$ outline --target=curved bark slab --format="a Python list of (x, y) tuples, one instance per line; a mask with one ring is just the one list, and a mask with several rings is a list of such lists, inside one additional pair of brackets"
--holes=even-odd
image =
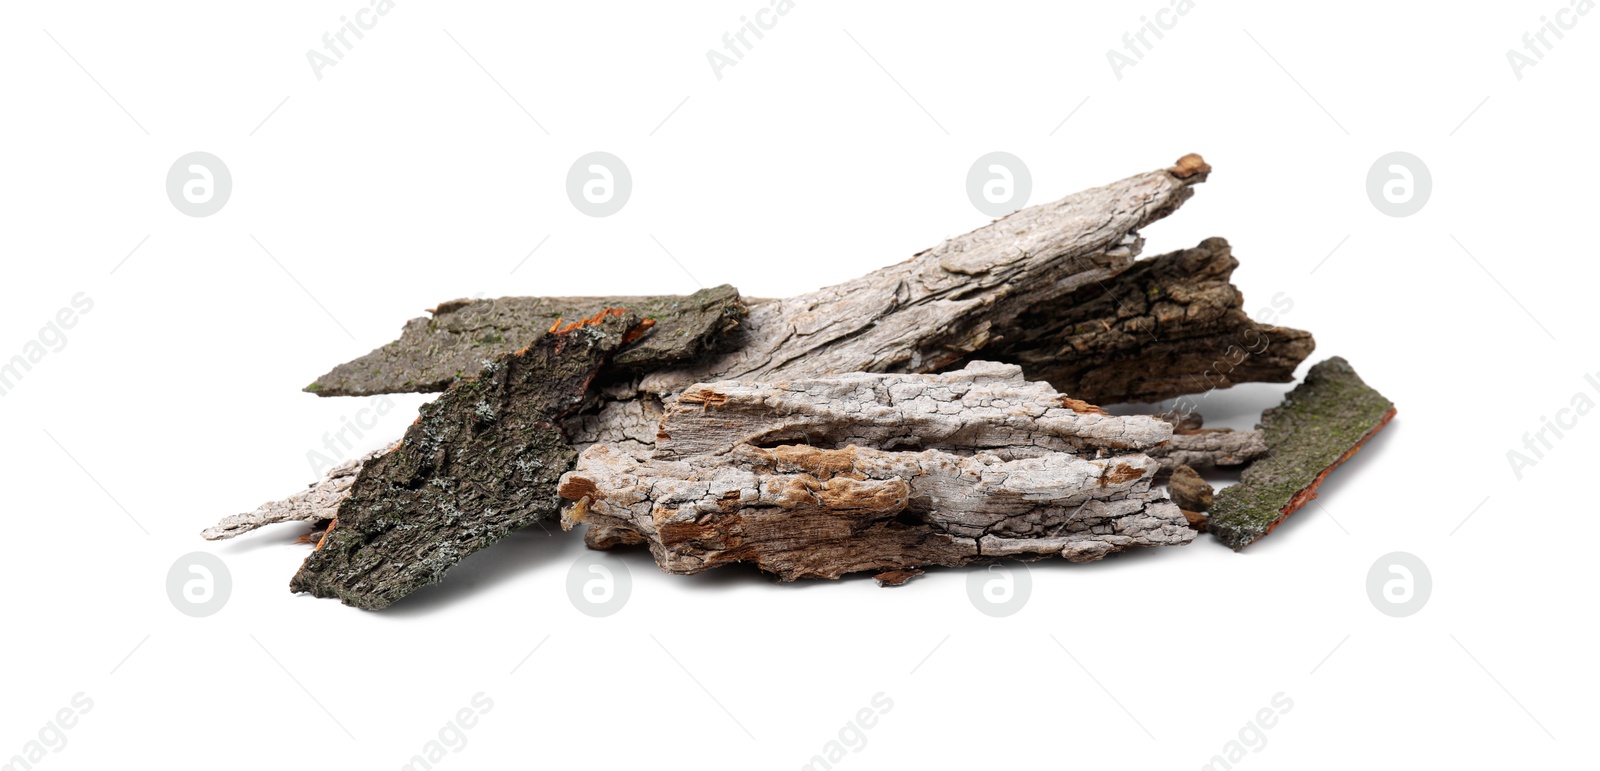
[(1210, 514), (1210, 530), (1223, 542), (1237, 551), (1262, 537), (1311, 500), (1328, 473), (1353, 455), (1397, 414), (1394, 404), (1364, 383), (1344, 358), (1334, 357), (1312, 366), (1304, 381), (1287, 394), (1280, 405), (1264, 412), (1261, 424), (1269, 450), (1266, 456), (1243, 471), (1239, 483), (1217, 492)]
[(1151, 402), (1246, 382), (1292, 382), (1295, 370), (1316, 345), (1309, 332), (1257, 323), (1243, 310), (1243, 294), (1229, 282), (1238, 264), (1226, 239), (1210, 238), (1195, 247), (1140, 261), (1116, 276), (1031, 306), (1006, 327), (1002, 335), (973, 355), (977, 358), (1020, 363), (1027, 377), (1047, 381), (1061, 391), (1094, 403)]

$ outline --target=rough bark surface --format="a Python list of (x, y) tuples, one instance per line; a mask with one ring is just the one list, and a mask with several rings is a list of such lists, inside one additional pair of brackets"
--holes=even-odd
[(553, 325), (588, 317), (607, 308), (624, 308), (654, 322), (654, 326), (635, 343), (613, 357), (607, 368), (636, 373), (678, 363), (714, 350), (747, 313), (745, 305), (734, 287), (725, 284), (684, 296), (623, 297), (515, 297), (486, 300), (453, 300), (430, 310), (431, 316), (407, 321), (400, 338), (350, 362), (339, 365), (303, 390), (322, 396), (371, 395), (385, 393), (442, 391), (457, 379), (478, 377), (486, 366), (500, 356), (528, 346), (550, 332)]
[(350, 489), (364, 464), (394, 449), (398, 442), (367, 455), (346, 461), (328, 470), (324, 479), (285, 499), (266, 503), (251, 512), (228, 516), (200, 534), (208, 540), (219, 540), (231, 538), (270, 524), (299, 521), (317, 522), (334, 519), (339, 506), (348, 496)]
[(1196, 247), (1140, 261), (1120, 274), (1030, 306), (973, 357), (1021, 364), (1027, 378), (1048, 381), (1059, 390), (1093, 403), (1150, 402), (1245, 382), (1291, 382), (1296, 368), (1315, 348), (1310, 332), (1256, 323), (1243, 309), (1243, 294), (1229, 282), (1239, 263), (1226, 240), (1212, 237)]
[(1353, 455), (1397, 413), (1394, 404), (1364, 383), (1345, 359), (1334, 357), (1314, 365), (1303, 382), (1288, 393), (1280, 405), (1264, 412), (1260, 425), (1270, 451), (1242, 473), (1239, 483), (1217, 492), (1210, 514), (1210, 529), (1219, 539), (1237, 551), (1269, 533), (1285, 519), (1315, 497), (1317, 488), (1331, 471)]
[(577, 467), (562, 478), (561, 495), (576, 502), (562, 524), (589, 523), (587, 541), (596, 548), (645, 542), (665, 572), (693, 573), (734, 562), (749, 562), (786, 580), (874, 571), (889, 585), (909, 580), (918, 566), (963, 564), (991, 558), (1094, 560), (1124, 548), (1188, 543), (1194, 535), (1180, 511), (1150, 484), (1159, 465), (1142, 451), (1170, 439), (1171, 426), (1147, 416), (1113, 417), (1063, 396), (1044, 384), (1026, 382), (1015, 365), (975, 362), (965, 369), (940, 375), (855, 374), (806, 380), (734, 381), (692, 385), (665, 413), (653, 452), (628, 445), (595, 445), (582, 452)]
[(438, 579), (465, 556), (557, 511), (556, 484), (577, 456), (554, 422), (578, 405), (605, 358), (642, 330), (639, 316), (612, 309), (539, 339), (525, 350), (499, 357), (477, 379), (459, 381), (438, 399), (422, 407), (420, 419), (408, 429), (398, 448), (366, 463), (339, 508), (335, 522), (291, 582), (291, 590), (338, 599), (364, 609), (379, 609)]
[[(940, 369), (989, 343), (998, 333), (1013, 338), (1023, 312), (1098, 285), (1132, 266), (1141, 244), (1139, 228), (1174, 211), (1211, 170), (1198, 156), (1189, 155), (1172, 168), (1147, 173), (1021, 211), (862, 278), (787, 300), (752, 302), (747, 320), (726, 336), (733, 349), (640, 378), (599, 378), (585, 407), (561, 421), (568, 438), (579, 449), (598, 442), (627, 442), (644, 451), (653, 446), (665, 406), (682, 388), (698, 381), (761, 377), (815, 377), (853, 371), (907, 370), (924, 372)], [(493, 310), (494, 304), (453, 303), (437, 309), (443, 331), (429, 319), (413, 320), (401, 341), (392, 345), (395, 371), (426, 371), (430, 339), (442, 349), (460, 352), (475, 327), (458, 322)], [(1178, 439), (1157, 454), (1181, 453), (1163, 461), (1165, 469), (1180, 465), (1230, 465), (1249, 461), (1249, 446), (1239, 448), (1213, 439)], [(355, 379), (357, 365), (376, 367), (378, 380), (370, 387), (328, 377), (318, 393), (367, 393), (380, 383), (448, 382), (458, 370), (446, 367), (427, 377), (400, 376), (388, 371), (387, 348), (337, 369)], [(541, 331), (548, 315), (519, 326)], [(474, 349), (467, 344), (467, 364), (477, 367)]]
[(1214, 502), (1214, 489), (1192, 468), (1185, 465), (1176, 469), (1168, 482), (1168, 494), (1181, 509), (1194, 512), (1207, 512)]
[(866, 276), (800, 296), (753, 305), (730, 350), (682, 367), (647, 374), (634, 388), (611, 391), (566, 424), (575, 444), (631, 441), (649, 447), (661, 414), (662, 402), (694, 383), (722, 380), (817, 377), (849, 372), (933, 372), (950, 367), (1016, 324), (1025, 310), (1098, 284), (1132, 267), (1143, 242), (1137, 231), (1177, 209), (1211, 170), (1198, 155), (1189, 155), (1172, 168), (1149, 172), (1020, 211)]
[(1268, 446), (1265, 436), (1260, 430), (1240, 431), (1229, 429), (1202, 429), (1188, 432), (1175, 432), (1169, 444), (1149, 452), (1162, 463), (1162, 477), (1182, 467), (1205, 468), (1239, 466), (1250, 463), (1267, 454)]

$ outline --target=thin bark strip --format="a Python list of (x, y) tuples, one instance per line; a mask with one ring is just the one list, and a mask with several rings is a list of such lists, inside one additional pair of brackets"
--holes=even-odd
[(1128, 547), (1185, 544), (1195, 537), (1179, 509), (1150, 485), (1159, 465), (1142, 451), (1170, 440), (1172, 427), (1151, 417), (1112, 417), (1025, 379), (1015, 365), (974, 362), (963, 370), (939, 375), (850, 374), (830, 378), (719, 382), (693, 385), (665, 412), (656, 449), (645, 454), (626, 444), (590, 446), (561, 483), (561, 496), (577, 502), (563, 519), (563, 527), (588, 522), (587, 542), (596, 548), (645, 542), (664, 572), (694, 573), (733, 562), (749, 562), (784, 579), (837, 577), (862, 570), (888, 574), (885, 584), (901, 583), (922, 565), (954, 566), (991, 558), (1094, 560)]
[(613, 357), (607, 368), (638, 374), (711, 352), (745, 316), (746, 308), (735, 288), (724, 284), (685, 296), (623, 297), (513, 297), (488, 300), (453, 300), (430, 310), (431, 317), (413, 319), (405, 324), (400, 338), (350, 362), (339, 365), (303, 390), (322, 396), (369, 395), (387, 393), (444, 391), (456, 379), (478, 377), (485, 366), (504, 354), (524, 348), (546, 335), (554, 324), (589, 317), (607, 308), (624, 308), (654, 322), (653, 328), (631, 347)]
[(1162, 477), (1183, 466), (1195, 468), (1209, 468), (1243, 466), (1268, 454), (1268, 444), (1262, 430), (1238, 431), (1230, 429), (1202, 429), (1194, 432), (1175, 432), (1170, 442), (1165, 446), (1151, 450), (1149, 454), (1158, 459), (1162, 466)]
[(349, 495), (349, 491), (362, 467), (368, 462), (394, 449), (398, 442), (361, 457), (348, 460), (328, 470), (324, 479), (285, 499), (266, 503), (251, 512), (228, 516), (200, 534), (208, 540), (220, 540), (235, 537), (269, 524), (299, 521), (313, 522), (331, 520), (336, 516), (338, 508)]
[(458, 381), (442, 397), (422, 407), (419, 419), (407, 431), (399, 447), (364, 464), (333, 524), (291, 582), (292, 591), (342, 599), (345, 604), (378, 610), (438, 579), (461, 559), (520, 528), (557, 513), (556, 483), (577, 456), (554, 422), (580, 404), (589, 385), (607, 356), (643, 330), (640, 317), (614, 308), (539, 339), (528, 349), (499, 357), (477, 379)]
[(1263, 412), (1261, 424), (1269, 450), (1267, 455), (1243, 471), (1239, 483), (1217, 492), (1210, 514), (1210, 530), (1222, 541), (1237, 551), (1267, 534), (1313, 498), (1319, 485), (1333, 469), (1352, 456), (1397, 413), (1394, 404), (1364, 383), (1344, 358), (1334, 357), (1312, 366), (1305, 380), (1286, 395), (1281, 405)]
[(1226, 240), (1212, 237), (1195, 247), (1140, 261), (1119, 275), (1037, 303), (1003, 328), (1003, 334), (973, 355), (978, 358), (1019, 363), (1028, 378), (1048, 381), (1059, 390), (1094, 403), (1151, 402), (1246, 382), (1291, 382), (1296, 368), (1315, 348), (1309, 332), (1255, 322), (1243, 309), (1243, 294), (1229, 282), (1239, 263)]

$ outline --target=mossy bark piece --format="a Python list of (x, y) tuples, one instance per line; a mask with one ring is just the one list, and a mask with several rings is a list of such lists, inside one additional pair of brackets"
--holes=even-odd
[(871, 571), (886, 585), (910, 580), (910, 571), (927, 565), (954, 566), (1000, 558), (1093, 561), (1126, 548), (1186, 544), (1195, 537), (1178, 508), (1151, 484), (1159, 465), (1139, 450), (1158, 446), (1172, 435), (1170, 425), (1147, 416), (1110, 416), (1068, 399), (1042, 383), (1027, 383), (1015, 365), (974, 362), (961, 371), (934, 375), (853, 373), (829, 378), (718, 382), (693, 385), (666, 410), (655, 449), (643, 453), (631, 445), (599, 444), (584, 450), (576, 467), (562, 478), (561, 495), (577, 503), (563, 515), (563, 528), (588, 523), (586, 542), (595, 549), (644, 542), (666, 573), (694, 573), (736, 562), (750, 563), (787, 581)]
[(527, 349), (498, 357), (478, 378), (457, 383), (438, 399), (422, 407), (419, 420), (408, 429), (398, 448), (366, 463), (339, 509), (334, 524), (291, 581), (291, 590), (339, 600), (364, 609), (380, 609), (438, 579), (461, 559), (518, 529), (557, 513), (557, 482), (577, 457), (554, 421), (577, 406), (607, 355), (620, 348), (641, 326), (638, 315), (613, 310), (573, 328), (543, 336)]
[(433, 315), (407, 321), (400, 338), (350, 362), (339, 365), (303, 390), (322, 396), (339, 396), (442, 391), (458, 379), (478, 377), (487, 364), (504, 354), (528, 346), (544, 336), (559, 319), (565, 324), (610, 308), (624, 308), (656, 323), (636, 342), (614, 356), (607, 367), (627, 372), (645, 372), (658, 367), (685, 362), (716, 350), (748, 312), (735, 288), (724, 284), (684, 296), (622, 297), (514, 297), (485, 300), (453, 300), (430, 310)]
[(1396, 414), (1395, 404), (1364, 383), (1345, 359), (1336, 356), (1312, 366), (1304, 382), (1292, 389), (1279, 406), (1264, 411), (1260, 427), (1264, 433), (1269, 452), (1242, 472), (1240, 482), (1217, 493), (1210, 512), (1210, 530), (1223, 542), (1237, 551), (1264, 536), (1316, 496), (1316, 490), (1331, 471), (1352, 456)]
[(1295, 369), (1315, 348), (1310, 332), (1255, 322), (1243, 308), (1243, 294), (1229, 282), (1239, 263), (1226, 240), (1212, 237), (1191, 248), (1140, 261), (1115, 276), (1083, 286), (1064, 296), (1045, 298), (997, 329), (996, 339), (974, 354), (975, 358), (1019, 363), (1028, 378), (1047, 381), (1060, 391), (1094, 403), (1151, 402), (1247, 382), (1291, 382)]

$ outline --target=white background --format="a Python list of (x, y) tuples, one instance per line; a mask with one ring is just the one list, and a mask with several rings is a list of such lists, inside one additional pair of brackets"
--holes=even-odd
[[(1105, 55), (1166, 3), (990, 3), (960, 11), (919, 4), (799, 3), (718, 81), (705, 55), (764, 2), (427, 5), (403, 0), (318, 81), (305, 56), (363, 0), (341, 3), (7, 4), (0, 29), (5, 280), (0, 286), (0, 359), (16, 355), (80, 291), (94, 308), (0, 403), (6, 534), (0, 760), (20, 751), (80, 691), (94, 702), (43, 768), (400, 768), (480, 691), (494, 706), (438, 766), (801, 768), (879, 691), (894, 705), (836, 768), (995, 766), (1023, 760), (1079, 768), (1201, 768), (1281, 691), (1294, 705), (1237, 768), (1575, 767), (1594, 725), (1593, 472), (1600, 417), (1585, 417), (1518, 481), (1505, 456), (1581, 390), (1594, 371), (1594, 81), (1600, 14), (1587, 15), (1518, 81), (1504, 53), (1567, 3), (1300, 5), (1201, 1), (1119, 81)], [(993, 149), (1025, 159), (1038, 203), (1202, 153), (1216, 171), (1180, 213), (1145, 230), (1148, 256), (1225, 235), (1243, 264), (1234, 277), (1252, 310), (1281, 291), (1294, 301), (1282, 323), (1316, 333), (1314, 361), (1341, 354), (1400, 407), (1398, 420), (1326, 485), (1321, 499), (1241, 555), (1211, 540), (1081, 565), (1035, 562), (1027, 607), (1006, 619), (979, 614), (967, 597), (968, 570), (940, 570), (893, 591), (865, 579), (776, 585), (750, 570), (667, 577), (642, 552), (609, 556), (634, 578), (630, 602), (609, 619), (581, 615), (566, 596), (567, 568), (586, 551), (575, 534), (524, 533), (470, 559), (444, 582), (377, 614), (286, 592), (304, 550), (294, 525), (215, 545), (198, 539), (200, 528), (314, 481), (306, 455), (368, 400), (319, 399), (298, 390), (322, 372), (388, 341), (425, 307), (459, 296), (683, 293), (726, 281), (750, 296), (787, 296), (859, 275), (989, 221), (966, 198), (967, 167)], [(592, 149), (618, 154), (633, 171), (633, 199), (608, 219), (582, 216), (565, 197), (567, 167)], [(230, 567), (234, 592), (221, 613), (197, 620), (176, 612), (164, 590), (168, 567), (190, 551), (213, 552)], [(163, 181), (175, 158), (202, 149), (232, 169), (233, 196), (217, 215), (191, 219), (168, 202)], [(1432, 199), (1411, 218), (1380, 214), (1364, 192), (1368, 167), (1395, 149), (1417, 154), (1432, 171)], [(1380, 615), (1366, 596), (1367, 569), (1393, 550), (1418, 555), (1434, 577), (1429, 604), (1408, 619)], [(1214, 425), (1250, 426), (1287, 386), (1252, 385), (1215, 395), (1202, 410)], [(366, 440), (369, 448), (401, 434), (424, 397), (402, 396)]]

